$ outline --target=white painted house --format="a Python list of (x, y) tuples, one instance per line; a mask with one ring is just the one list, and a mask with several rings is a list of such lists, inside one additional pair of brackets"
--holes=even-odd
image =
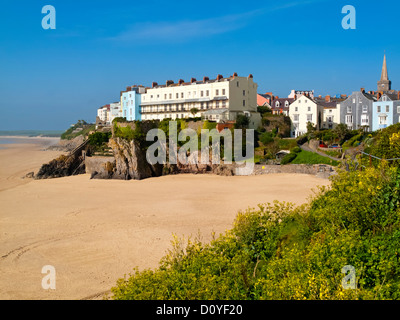
[(304, 95), (300, 95), (289, 107), (289, 116), (291, 120), (292, 124), (291, 129), (291, 136), (296, 137), (307, 133), (307, 123), (310, 122), (319, 129), (322, 128), (324, 106), (313, 99)]

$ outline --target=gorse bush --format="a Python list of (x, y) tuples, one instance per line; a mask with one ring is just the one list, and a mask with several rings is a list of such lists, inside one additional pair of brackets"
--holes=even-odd
[[(112, 290), (114, 299), (400, 299), (400, 194), (400, 170), (383, 164), (380, 168), (369, 168), (364, 171), (341, 171), (333, 177), (331, 187), (320, 188), (308, 204), (297, 207), (288, 203), (265, 204), (239, 213), (232, 229), (207, 243), (202, 243), (199, 238), (185, 241), (174, 238), (173, 245), (156, 270), (135, 271), (126, 279), (120, 279)], [(343, 274), (341, 269), (346, 265), (352, 265), (356, 271), (356, 289), (345, 289), (342, 285)]]

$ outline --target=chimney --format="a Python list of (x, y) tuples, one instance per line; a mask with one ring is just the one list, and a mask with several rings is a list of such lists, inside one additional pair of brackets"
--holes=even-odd
[(325, 102), (331, 102), (331, 98), (328, 94), (325, 98)]
[(190, 82), (192, 83), (196, 82), (196, 78), (191, 78)]
[(152, 82), (152, 88), (156, 87), (158, 84), (157, 82)]
[(251, 74), (249, 74), (248, 79), (253, 78), (253, 75)]
[(380, 91), (377, 93), (377, 99), (379, 100), (383, 93), (384, 92)]
[(224, 77), (222, 75), (218, 74), (216, 80), (218, 81), (222, 79)]
[(209, 77), (203, 77), (203, 82), (206, 83), (204, 82), (209, 81)]
[(184, 80), (183, 79), (179, 79), (178, 84), (180, 85), (184, 83)]
[(360, 89), (362, 93), (365, 93), (365, 88), (362, 88)]
[(397, 91), (397, 100), (400, 100), (400, 91)]
[(167, 87), (174, 83), (174, 81), (172, 80), (168, 80), (167, 79), (166, 84)]
[(127, 93), (129, 91), (131, 91), (131, 87), (129, 86), (127, 87), (126, 88)]
[(235, 71), (233, 74), (233, 78), (237, 77), (238, 75)]

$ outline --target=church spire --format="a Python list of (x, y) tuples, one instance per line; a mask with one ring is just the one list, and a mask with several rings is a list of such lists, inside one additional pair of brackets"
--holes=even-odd
[(387, 92), (391, 90), (391, 82), (388, 78), (387, 64), (386, 61), (386, 54), (384, 54), (384, 58), (383, 63), (381, 77), (380, 81), (378, 81), (378, 93), (379, 91), (383, 92)]
[(386, 56), (384, 53), (384, 58), (383, 63), (381, 77), (381, 81), (384, 80), (389, 80), (388, 78), (387, 65), (386, 60)]

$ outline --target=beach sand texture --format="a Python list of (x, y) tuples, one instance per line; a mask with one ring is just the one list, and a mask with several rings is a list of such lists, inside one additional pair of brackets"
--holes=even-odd
[[(157, 267), (158, 262), (170, 245), (173, 232), (179, 236), (195, 236), (199, 231), (204, 241), (210, 241), (213, 230), (217, 235), (231, 227), (238, 211), (274, 200), (289, 201), (298, 204), (304, 203), (318, 185), (328, 185), (329, 181), (309, 175), (276, 174), (242, 177), (226, 177), (211, 175), (177, 175), (146, 179), (141, 181), (91, 180), (89, 175), (84, 175), (46, 180), (21, 179), (29, 172), (37, 172), (41, 165), (63, 153), (56, 151), (42, 151), (44, 145), (50, 142), (45, 139), (38, 139), (29, 143), (5, 145), (0, 151), (0, 299), (101, 299), (115, 283), (117, 279), (129, 274), (136, 265), (141, 269)], [(53, 265), (56, 271), (56, 290), (46, 290), (42, 289), (42, 268), (46, 265)]]

